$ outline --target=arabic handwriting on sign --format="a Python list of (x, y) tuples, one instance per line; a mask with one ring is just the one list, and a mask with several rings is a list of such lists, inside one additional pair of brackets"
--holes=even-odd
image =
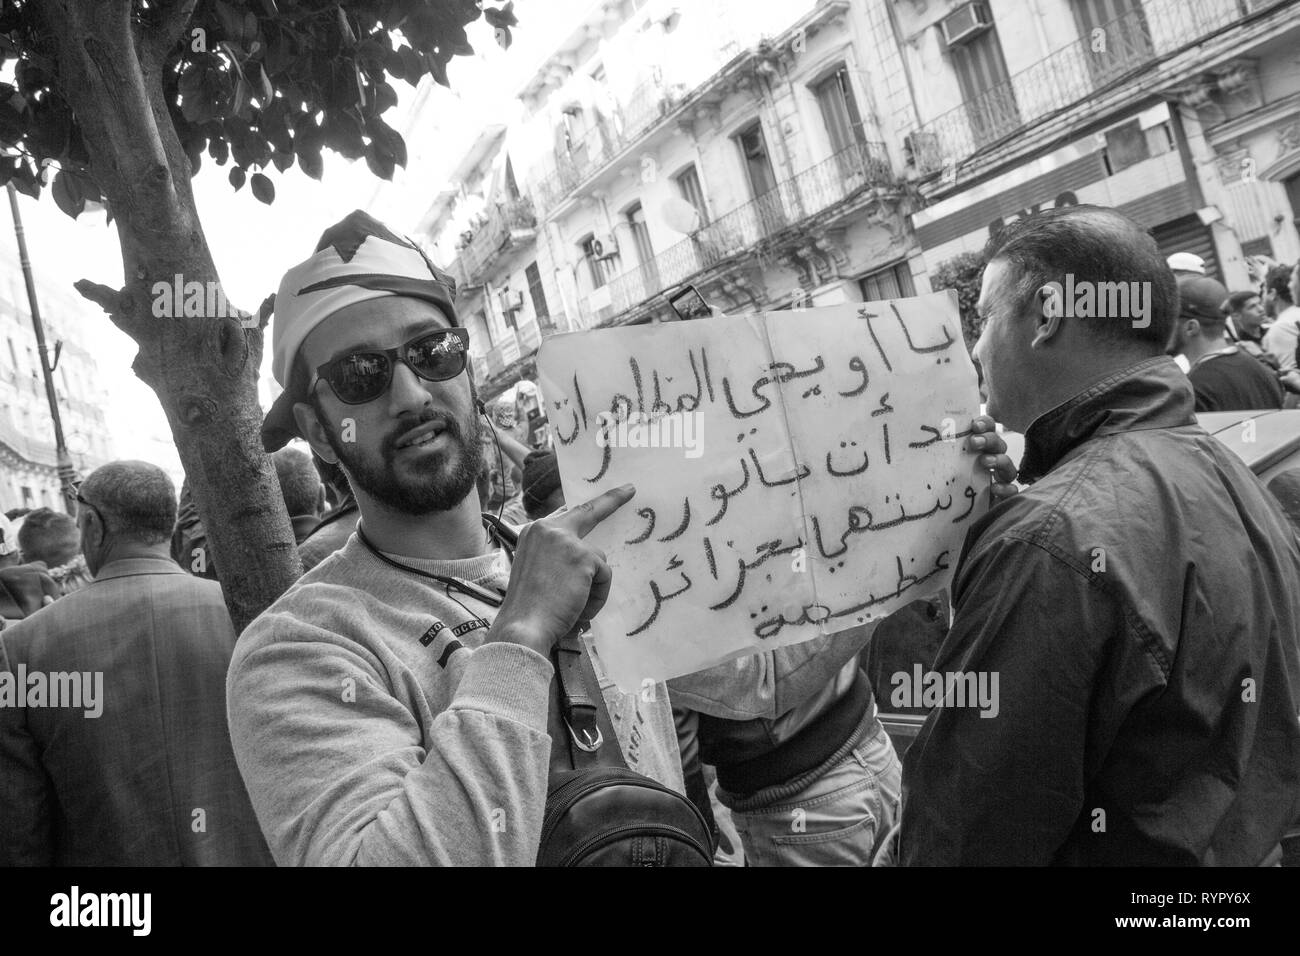
[(856, 386), (848, 391), (841, 391), (837, 393), (842, 397), (854, 397), (862, 393), (868, 387), (869, 379), (869, 374), (867, 369), (861, 358), (857, 356), (852, 356), (849, 361), (848, 366), (850, 370), (860, 373), (862, 377), (862, 381)]
[(894, 408), (888, 402), (889, 392), (881, 394), (880, 401), (880, 407), (871, 412), (871, 417), (876, 417), (893, 412)]
[[(947, 557), (950, 551), (944, 550), (936, 557), (933, 568), (924, 575), (916, 575), (904, 572), (902, 556), (896, 555), (897, 583), (895, 590), (878, 596), (871, 592), (865, 601), (834, 612), (820, 603), (804, 606), (800, 615), (791, 621), (784, 613), (757, 623), (753, 633), (761, 640), (776, 636), (784, 627), (815, 623), (819, 624), (827, 619), (850, 616), (890, 599), (899, 597), (908, 590), (949, 568)], [(817, 611), (815, 616), (809, 612)]]
[(905, 505), (899, 503), (899, 516), (877, 524), (870, 509), (862, 505), (851, 505), (847, 511), (845, 531), (839, 536), (839, 549), (834, 552), (828, 552), (825, 547), (818, 517), (814, 514), (811, 519), (813, 534), (822, 558), (829, 560), (840, 556), (846, 551), (848, 538), (856, 534), (887, 530), (909, 522), (924, 520), (942, 511), (951, 509), (953, 502), (952, 496), (947, 494), (947, 504), (937, 497), (934, 505), (930, 510), (914, 514), (908, 514)]
[(874, 329), (872, 321), (877, 316), (867, 313), (865, 309), (859, 311), (860, 318), (865, 319), (870, 337), (885, 366), (886, 370), (892, 372), (893, 368), (886, 353), (880, 343)]
[[(571, 433), (565, 436), (557, 421), (555, 428), (556, 437), (562, 445), (567, 446), (573, 443), (576, 439), (580, 430), (580, 425), (577, 411), (573, 409), (569, 409), (573, 419), (573, 428)], [(563, 401), (557, 400), (553, 402), (554, 408), (557, 412), (569, 404), (567, 398)]]
[(684, 571), (678, 571), (685, 583), (680, 589), (667, 595), (662, 594), (656, 581), (652, 580), (649, 585), (654, 602), (654, 608), (649, 617), (640, 625), (627, 633), (628, 638), (648, 629), (658, 617), (663, 603), (684, 593), (691, 588), (691, 581)]
[(752, 446), (748, 451), (750, 458), (754, 465), (760, 482), (765, 487), (776, 487), (800, 480), (808, 476), (810, 470), (807, 466), (799, 465), (795, 473), (784, 479), (770, 481), (765, 477), (761, 465)]
[(667, 542), (675, 539), (685, 532), (690, 522), (691, 512), (690, 510), (689, 497), (684, 500), (684, 511), (682, 520), (677, 529), (665, 536), (658, 539), (661, 542)]
[(922, 347), (917, 347), (912, 340), (908, 327), (895, 304), (891, 302), (890, 306), (903, 331), (909, 349), (915, 353), (926, 354), (945, 350), (953, 344), (954, 340), (949, 332), (946, 323), (941, 327), (944, 337), (944, 341), (937, 345)]
[(649, 507), (644, 507), (637, 510), (636, 514), (643, 519), (648, 519), (648, 524), (644, 532), (637, 537), (630, 539), (625, 542), (628, 546), (641, 543), (649, 539), (654, 530), (656, 519), (655, 511)]
[(744, 474), (743, 480), (737, 488), (728, 491), (722, 483), (713, 485), (710, 492), (710, 497), (723, 503), (713, 518), (706, 522), (706, 526), (712, 526), (722, 519), (725, 515), (729, 504), (730, 498), (743, 492), (749, 485), (750, 476), (747, 464), (742, 458), (741, 463)]
[(765, 395), (760, 393), (759, 389), (770, 383), (771, 379), (765, 376), (759, 378), (753, 385), (751, 390), (756, 399), (762, 402), (761, 407), (748, 411), (738, 411), (733, 397), (729, 378), (724, 375), (722, 383), (723, 392), (729, 409), (734, 418), (741, 419), (751, 417), (767, 410), (771, 405), (771, 400)]
[(909, 442), (909, 448), (923, 448), (940, 441), (948, 440), (952, 441), (973, 434), (973, 426), (961, 432), (957, 432), (951, 435), (946, 436), (938, 429), (932, 426), (926, 425), (921, 425), (920, 430), (931, 433), (933, 437), (927, 440), (920, 442)]
[(716, 604), (710, 606), (710, 610), (723, 610), (733, 605), (743, 592), (747, 574), (773, 558), (797, 551), (805, 545), (801, 537), (793, 545), (782, 547), (781, 539), (760, 543), (755, 549), (757, 555), (755, 559), (747, 562), (741, 557), (737, 562), (738, 572), (736, 584), (731, 594)]
[(963, 494), (969, 501), (969, 508), (962, 514), (953, 519), (953, 523), (957, 523), (961, 521), (971, 514), (974, 509), (978, 497), (978, 493), (973, 486), (968, 485)]
[[(832, 461), (832, 452), (828, 451), (826, 455), (826, 470), (832, 477), (839, 477), (854, 476), (862, 473), (867, 470), (869, 463), (869, 455), (863, 450), (861, 464), (848, 470), (837, 470)], [(841, 448), (852, 447), (857, 447), (857, 442), (851, 442), (847, 443), (842, 441), (839, 443)]]

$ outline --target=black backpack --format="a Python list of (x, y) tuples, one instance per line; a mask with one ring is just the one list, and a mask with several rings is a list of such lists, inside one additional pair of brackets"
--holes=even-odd
[(537, 866), (712, 866), (712, 831), (698, 808), (687, 797), (627, 767), (593, 669), (579, 637), (570, 635), (558, 642), (552, 654), (556, 677), (551, 696), (549, 727), (552, 742), (550, 779)]

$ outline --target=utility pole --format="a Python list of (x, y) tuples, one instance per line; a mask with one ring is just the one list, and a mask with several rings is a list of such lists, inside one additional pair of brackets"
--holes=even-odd
[(77, 508), (75, 498), (74, 484), (77, 474), (65, 441), (53, 377), (53, 373), (59, 359), (62, 343), (57, 343), (53, 363), (49, 359), (37, 298), (37, 294), (28, 254), (16, 190), (10, 181), (7, 186), (22, 270), (25, 281), (31, 316), (36, 338), (47, 398), (54, 428), (58, 471), (65, 510), (68, 514), (75, 516)]

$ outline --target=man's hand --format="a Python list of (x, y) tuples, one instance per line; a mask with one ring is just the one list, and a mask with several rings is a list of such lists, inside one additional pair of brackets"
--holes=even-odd
[(589, 622), (602, 608), (608, 596), (612, 575), (603, 552), (581, 540), (598, 524), (633, 497), (636, 488), (629, 484), (606, 492), (565, 512), (532, 522), (521, 531), (505, 599), (491, 630), (489, 640), (519, 643), (547, 656), (553, 644), (579, 624)]
[(972, 427), (974, 434), (968, 438), (967, 450), (979, 454), (979, 466), (991, 472), (992, 480), (991, 493), (995, 501), (1013, 497), (1019, 490), (1013, 483), (1019, 471), (1006, 453), (1008, 445), (996, 432), (994, 419), (986, 415), (975, 417)]
[(0, 617), (15, 619), (25, 618), (61, 596), (59, 586), (46, 572), (43, 566), (29, 564), (0, 569)]

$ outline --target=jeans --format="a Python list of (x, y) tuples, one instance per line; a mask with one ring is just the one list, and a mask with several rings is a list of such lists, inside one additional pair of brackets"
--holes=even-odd
[(810, 780), (777, 785), (741, 799), (720, 789), (719, 800), (731, 810), (732, 823), (738, 831), (748, 866), (870, 866), (877, 841), (890, 831), (898, 816), (901, 786), (901, 764), (890, 740), (872, 708), (846, 752)]

